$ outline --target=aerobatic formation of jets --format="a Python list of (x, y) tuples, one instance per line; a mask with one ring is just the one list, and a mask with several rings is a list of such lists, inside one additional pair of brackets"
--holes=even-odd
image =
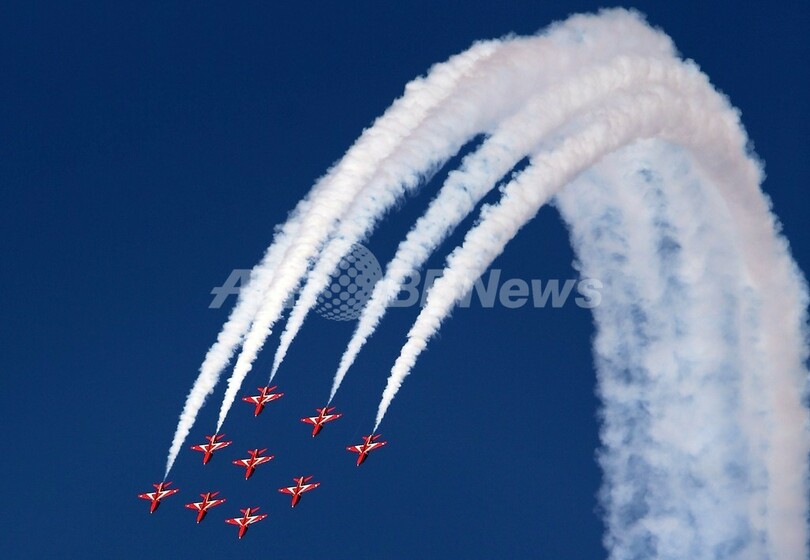
[[(262, 449), (254, 448), (247, 451), (249, 457), (232, 460), (233, 464), (245, 469), (245, 481), (254, 474), (256, 467), (274, 459), (275, 455), (265, 455), (267, 448)], [(202, 500), (185, 504), (185, 508), (197, 511), (196, 522), (201, 523), (211, 509), (226, 502), (226, 498), (218, 498), (219, 491), (200, 493)], [(291, 495), (291, 507), (296, 508), (303, 494), (320, 486), (320, 482), (311, 482), (313, 475), (292, 478), (296, 485), (278, 488), (278, 492)], [(341, 413), (335, 413), (335, 407), (326, 406), (321, 408), (316, 408), (317, 416), (302, 417), (300, 421), (313, 426), (311, 435), (313, 438), (319, 434), (325, 424), (341, 417)], [(208, 463), (216, 452), (234, 443), (224, 440), (224, 433), (205, 436), (206, 443), (191, 446), (191, 450), (203, 452), (203, 465)], [(259, 507), (248, 507), (239, 511), (244, 515), (239, 517), (227, 518), (225, 522), (239, 527), (237, 538), (242, 539), (250, 525), (266, 518), (269, 514), (257, 514)], [(378, 441), (381, 436), (377, 434), (363, 435), (363, 441), (357, 445), (347, 446), (347, 450), (358, 454), (357, 466), (361, 465), (372, 451), (385, 445), (386, 441)], [(178, 492), (178, 488), (168, 488), (171, 482), (165, 481), (153, 484), (155, 491), (139, 494), (138, 498), (150, 500), (150, 514), (157, 510), (162, 500)], [(259, 395), (242, 397), (244, 401), (255, 405), (254, 416), (258, 416), (263, 410), (266, 404), (281, 397), (284, 393), (273, 393), (276, 387), (259, 387)]]

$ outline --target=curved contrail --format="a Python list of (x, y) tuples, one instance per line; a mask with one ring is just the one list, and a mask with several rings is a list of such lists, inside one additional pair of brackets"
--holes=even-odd
[[(492, 55), (498, 48), (499, 42), (489, 41), (476, 44), (468, 51), (436, 66), (426, 78), (414, 80), (406, 86), (405, 94), (358, 139), (342, 160), (326, 173), (315, 185), (310, 193), (295, 209), (286, 224), (280, 227), (272, 244), (267, 250), (264, 259), (252, 270), (249, 283), (241, 289), (237, 303), (213, 346), (209, 349), (196, 380), (186, 400), (169, 452), (164, 480), (168, 475), (205, 399), (213, 390), (222, 372), (228, 364), (236, 348), (241, 345), (255, 318), (266, 306), (265, 302), (270, 286), (274, 284), (276, 272), (284, 268), (288, 252), (304, 226), (308, 227), (313, 215), (323, 214), (323, 201), (340, 196), (342, 190), (355, 184), (362, 184), (381, 162), (396, 148), (404, 136), (426, 116), (436, 103), (451, 91), (456, 80), (482, 59)], [(232, 391), (235, 398), (236, 385)]]
[[(317, 257), (317, 283), (327, 277), (352, 245), (346, 239), (360, 237), (371, 228), (384, 210), (394, 204), (403, 191), (415, 189), (436, 167), (442, 165), (474, 135), (491, 130), (499, 121), (518, 109), (523, 101), (539, 87), (543, 87), (582, 64), (621, 52), (658, 52), (672, 48), (670, 39), (645, 25), (635, 16), (623, 11), (612, 11), (600, 16), (574, 16), (538, 37), (513, 39), (479, 45), (433, 69), (427, 78), (445, 86), (438, 92), (423, 93), (420, 98), (430, 111), (414, 102), (411, 113), (403, 111), (400, 120), (408, 125), (401, 142), (377, 168), (370, 168), (361, 161), (350, 161), (352, 167), (363, 170), (363, 174), (350, 174), (345, 182), (337, 182), (333, 193), (314, 199), (312, 211), (304, 218), (300, 234), (293, 243), (279, 266), (281, 273), (275, 276), (264, 302), (246, 335), (220, 409), (217, 432), (222, 425), (241, 385), (282, 310), (283, 304), (305, 276), (311, 260)], [(314, 286), (299, 298), (315, 301), (318, 291)], [(335, 238), (327, 254), (320, 255), (323, 243), (331, 236)], [(295, 322), (303, 321), (305, 305), (300, 305)], [(338, 219), (344, 232), (334, 232)], [(418, 108), (422, 119), (413, 118)], [(354, 214), (359, 219), (349, 219), (347, 212)], [(350, 159), (351, 150), (339, 165)], [(619, 35), (614, 32), (618, 28), (625, 32)]]
[[(419, 186), (419, 178), (438, 162), (444, 162), (476, 133), (491, 133), (495, 135), (486, 145), (496, 145), (504, 141), (498, 133), (504, 118), (510, 121), (525, 118), (526, 99), (532, 97), (534, 92), (564, 81), (571, 75), (581, 74), (583, 70), (621, 55), (672, 57), (673, 46), (666, 36), (653, 31), (625, 13), (616, 11), (604, 20), (598, 18), (575, 16), (538, 38), (506, 40), (497, 54), (490, 57), (455, 95), (444, 102), (443, 109), (410, 136), (403, 147), (394, 176), (388, 170), (379, 180), (372, 180), (356, 199), (310, 273), (305, 286), (291, 313), (276, 352), (270, 378), (274, 377), (289, 347), (319, 295), (329, 283), (330, 275), (353, 246), (364, 239), (388, 210), (407, 192)], [(623, 26), (626, 32), (618, 37), (608, 30), (615, 25)], [(472, 191), (467, 186), (461, 186), (462, 191)]]
[(739, 281), (744, 265), (741, 250), (732, 242), (734, 226), (724, 203), (684, 149), (658, 141), (640, 141), (608, 157), (563, 190), (556, 203), (570, 230), (582, 274), (597, 272), (604, 284), (602, 304), (593, 309), (598, 333), (594, 343), (601, 410), (601, 436), (604, 446), (598, 458), (606, 476), (600, 496), (605, 512), (609, 548), (617, 553), (634, 550), (637, 557), (680, 558), (775, 558), (769, 549), (765, 516), (768, 498), (764, 457), (755, 449), (765, 442), (762, 431), (743, 421), (738, 401), (746, 394), (745, 382), (760, 374), (745, 340), (737, 310), (745, 306), (745, 285)]
[(592, 122), (582, 131), (568, 137), (556, 149), (532, 156), (530, 166), (504, 187), (500, 203), (482, 208), (480, 222), (467, 233), (461, 246), (454, 250), (447, 259), (447, 266), (428, 292), (425, 305), (408, 334), (408, 339), (393, 367), (379, 406), (374, 429), (378, 428), (397, 391), (431, 338), (438, 330), (443, 319), (448, 316), (452, 308), (472, 287), (473, 283), (502, 251), (506, 245), (552, 196), (580, 173), (594, 164), (602, 157), (637, 139), (671, 134), (679, 124), (686, 130), (677, 130), (685, 139), (708, 123), (719, 127), (720, 120), (712, 111), (701, 111), (700, 117), (708, 120), (702, 121), (695, 117), (686, 119), (687, 111), (695, 111), (685, 100), (660, 88), (629, 96), (620, 93), (613, 97), (623, 100), (617, 108), (599, 109), (585, 120)]
[(540, 207), (553, 199), (567, 225), (582, 272), (605, 283), (603, 304), (594, 309), (597, 388), (602, 401), (599, 461), (605, 473), (600, 499), (605, 509), (606, 543), (611, 558), (790, 559), (807, 557), (809, 418), (807, 406), (807, 288), (760, 187), (763, 170), (751, 152), (737, 112), (693, 63), (679, 59), (669, 38), (631, 11), (609, 9), (595, 16), (574, 16), (538, 36), (481, 43), (431, 70), (424, 80), (415, 81), (300, 204), (254, 272), (251, 289), (237, 305), (188, 398), (170, 454), (167, 472), (197, 412), (237, 345), (243, 344), (219, 411), (218, 432), (243, 381), (292, 292), (306, 279), (274, 357), (271, 379), (332, 271), (355, 243), (368, 237), (384, 214), (468, 142), (483, 133), (486, 137), (446, 182), (399, 248), (379, 283), (338, 366), (329, 400), (402, 284), (517, 163), (529, 157), (529, 165), (509, 178), (497, 203), (486, 205), (432, 287), (391, 371), (375, 417), (375, 433), (405, 378), (455, 305)]
[(367, 130), (327, 176), (329, 186), (313, 199), (311, 207), (301, 220), (300, 233), (292, 242), (280, 262), (264, 298), (243, 341), (241, 350), (228, 383), (218, 417), (216, 432), (220, 430), (242, 384), (273, 326), (280, 316), (285, 302), (292, 294), (335, 226), (357, 195), (391, 155), (400, 149), (401, 142), (448, 96), (458, 88), (458, 82), (484, 60), (496, 53), (501, 44), (490, 41), (477, 44), (467, 51), (433, 67), (425, 79), (417, 79), (407, 86), (403, 97), (397, 101)]
[[(803, 283), (774, 229), (773, 220), (758, 187), (761, 176), (756, 162), (746, 158), (746, 138), (738, 124), (737, 114), (711, 89), (702, 99), (674, 96), (668, 91), (651, 91), (626, 102), (624, 107), (593, 115), (584, 131), (566, 138), (556, 150), (533, 158), (532, 165), (505, 188), (501, 203), (483, 210), (480, 223), (468, 233), (462, 246), (450, 255), (444, 274), (431, 288), (425, 306), (408, 335), (408, 340), (395, 364), (380, 405), (375, 425), (375, 432), (397, 390), (445, 316), (516, 233), (555, 192), (601, 158), (639, 138), (661, 137), (689, 147), (716, 189), (724, 195), (725, 202), (737, 210), (738, 236), (751, 243), (739, 246), (751, 255), (746, 262), (746, 273), (763, 272), (761, 261), (772, 261), (772, 273), (758, 275), (759, 290), (768, 285), (776, 291), (760, 292), (760, 297), (778, 300), (771, 303), (787, 316), (788, 328), (774, 320), (771, 327), (786, 336), (780, 340), (765, 334), (757, 342), (774, 345), (769, 354), (771, 377), (773, 401), (764, 405), (774, 423), (780, 426), (780, 436), (763, 443), (761, 430), (751, 436), (750, 444), (766, 448), (766, 478), (757, 482), (767, 489), (766, 503), (770, 512), (765, 531), (768, 554), (778, 559), (806, 556), (806, 487), (808, 439), (806, 429), (807, 411), (802, 402), (806, 344), (802, 336), (803, 305), (806, 301)], [(743, 523), (756, 524), (757, 512), (736, 512)], [(762, 405), (744, 412), (740, 415), (756, 414)], [(657, 531), (646, 530), (645, 535), (663, 538)], [(709, 551), (701, 552), (708, 557), (716, 557)], [(717, 482), (707, 477), (705, 484)]]
[(675, 87), (689, 87), (689, 75), (696, 76), (698, 72), (695, 67), (673, 62), (668, 49), (669, 60), (645, 57), (621, 55), (604, 65), (581, 69), (576, 76), (531, 99), (522, 110), (503, 122), (478, 150), (465, 158), (459, 170), (451, 172), (437, 197), (397, 249), (395, 256), (387, 266), (385, 276), (375, 285), (372, 295), (363, 310), (354, 333), (340, 362), (330, 395), (331, 401), (360, 350), (379, 324), (388, 306), (400, 292), (406, 279), (416, 272), (439, 245), (491, 190), (497, 181), (502, 177), (551, 133), (567, 123), (582, 111), (590, 109), (610, 93), (658, 83)]
[(206, 354), (198, 375), (186, 399), (170, 448), (164, 476), (165, 481), (196, 418), (206, 399), (213, 391), (222, 372), (228, 364), (235, 350), (239, 346), (266, 294), (266, 288), (279, 264), (293, 237), (298, 233), (300, 226), (300, 216), (308, 210), (312, 194), (317, 194), (318, 190), (313, 188), (313, 193), (303, 199), (291, 214), (287, 222), (278, 228), (273, 243), (267, 250), (262, 260), (251, 272), (248, 282), (240, 289), (237, 301), (215, 342)]

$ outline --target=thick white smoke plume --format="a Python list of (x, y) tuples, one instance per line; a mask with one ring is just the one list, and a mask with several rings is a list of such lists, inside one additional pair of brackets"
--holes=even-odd
[[(638, 557), (683, 558), (757, 558), (790, 557), (769, 551), (765, 518), (768, 500), (764, 448), (768, 434), (752, 419), (764, 420), (766, 412), (760, 409), (751, 419), (740, 414), (739, 400), (756, 400), (750, 382), (762, 379), (761, 366), (753, 361), (742, 320), (748, 288), (741, 251), (733, 242), (734, 224), (723, 200), (697, 171), (687, 152), (658, 142), (640, 142), (610, 157), (565, 188), (557, 203), (570, 229), (583, 274), (598, 270), (608, 297), (594, 310), (599, 332), (595, 344), (600, 396), (604, 402), (600, 462), (607, 476), (601, 498), (608, 514), (608, 548)], [(702, 519), (699, 525), (684, 522), (691, 519)]]
[(480, 133), (486, 138), (449, 177), (400, 246), (377, 286), (339, 363), (329, 401), (400, 288), (499, 181), (527, 157), (526, 169), (508, 178), (497, 203), (485, 206), (461, 245), (450, 253), (443, 274), (432, 286), (386, 383), (373, 428), (376, 432), (403, 381), (453, 308), (542, 205), (554, 200), (569, 229), (581, 272), (604, 281), (602, 304), (593, 311), (597, 332), (594, 344), (602, 422), (599, 461), (606, 475), (600, 498), (605, 509), (606, 546), (612, 559), (807, 559), (808, 470), (807, 349), (807, 289), (760, 187), (762, 176), (736, 112), (693, 63), (679, 60), (668, 37), (631, 12), (610, 9), (595, 16), (575, 16), (538, 36), (479, 43), (408, 86), (405, 92), (316, 186), (281, 229), (207, 357), (188, 399), (170, 451), (167, 473), (199, 410), (237, 346), (243, 344), (219, 411), (218, 432), (243, 381), (292, 292), (305, 281), (275, 354), (271, 380), (331, 273), (354, 244), (368, 237), (386, 212)]
[[(325, 241), (331, 235), (336, 223), (345, 213), (364, 186), (398, 150), (402, 141), (449, 95), (458, 87), (458, 82), (476, 66), (497, 52), (499, 43), (489, 42), (476, 44), (468, 51), (434, 67), (426, 78), (417, 80), (408, 85), (405, 93), (371, 128), (367, 130), (325, 179), (328, 183), (323, 192), (313, 199), (312, 208), (302, 217), (299, 235), (286, 252), (271, 282), (266, 296), (243, 342), (242, 349), (230, 378), (220, 410), (216, 432), (220, 430), (242, 384), (273, 326), (280, 316), (285, 302), (295, 290)], [(383, 167), (381, 173), (392, 173)]]
[(331, 401), (360, 350), (379, 323), (387, 307), (400, 291), (405, 280), (422, 266), (435, 249), (474, 208), (504, 174), (561, 127), (568, 124), (580, 112), (588, 109), (612, 92), (632, 90), (640, 85), (660, 84), (675, 88), (694, 88), (691, 82), (702, 78), (695, 67), (672, 63), (671, 52), (667, 51), (668, 59), (618, 55), (610, 64), (580, 68), (574, 77), (529, 100), (524, 108), (501, 124), (477, 151), (465, 158), (460, 169), (451, 173), (439, 194), (399, 247), (384, 276), (375, 286), (372, 296), (363, 311), (354, 334), (340, 362), (330, 396)]
[[(738, 227), (737, 237), (753, 243), (740, 248), (747, 255), (745, 273), (752, 276), (756, 286), (772, 285), (777, 277), (783, 284), (773, 287), (770, 305), (781, 308), (792, 325), (792, 331), (779, 341), (762, 332), (756, 343), (773, 345), (765, 350), (770, 370), (769, 382), (779, 388), (768, 408), (781, 433), (763, 443), (761, 430), (753, 430), (748, 444), (766, 451), (766, 474), (750, 483), (766, 488), (767, 496), (759, 501), (768, 505), (770, 516), (765, 524), (764, 549), (772, 558), (801, 558), (806, 554), (806, 512), (807, 412), (801, 401), (806, 374), (803, 364), (807, 349), (802, 334), (803, 306), (806, 302), (804, 287), (781, 241), (776, 236), (765, 199), (758, 190), (760, 175), (757, 165), (745, 156), (746, 139), (732, 110), (710, 89), (701, 97), (655, 88), (624, 101), (617, 95), (619, 105), (583, 118), (585, 129), (562, 140), (557, 148), (533, 157), (531, 166), (505, 188), (500, 204), (483, 209), (480, 223), (468, 233), (463, 245), (451, 254), (444, 272), (430, 290), (425, 304), (392, 370), (378, 412), (375, 431), (400, 385), (445, 317), (523, 224), (532, 218), (541, 205), (577, 175), (607, 155), (639, 138), (662, 137), (687, 147), (732, 211)], [(661, 542), (676, 529), (661, 520), (640, 515), (644, 542)], [(719, 555), (731, 543), (721, 538), (694, 557), (758, 558), (763, 556), (734, 547), (732, 555)], [(639, 541), (622, 533), (630, 545), (624, 549), (617, 538), (610, 542), (616, 557), (648, 557), (648, 552), (636, 550)], [(748, 511), (735, 511), (741, 522), (755, 528), (758, 515), (753, 496)], [(683, 518), (675, 541), (685, 542), (695, 523), (689, 518)], [(752, 422), (746, 414), (761, 415), (761, 403), (742, 413), (741, 425)], [(770, 261), (781, 273), (763, 275), (762, 261)], [(705, 474), (696, 484), (713, 485), (719, 481)], [(670, 488), (669, 499), (677, 500), (679, 488)], [(773, 328), (783, 332), (785, 327), (774, 318)], [(659, 557), (674, 558), (682, 556), (669, 552)], [(678, 433), (679, 422), (666, 427)], [(737, 246), (735, 237), (721, 241)], [(656, 557), (666, 546), (655, 545)], [(716, 421), (723, 420), (723, 411), (718, 409)], [(649, 529), (650, 523), (664, 523), (656, 529)], [(707, 508), (697, 511), (711, 519)], [(673, 394), (661, 395), (662, 400), (673, 399)], [(716, 465), (712, 475), (722, 476)], [(711, 342), (723, 347), (722, 338)], [(660, 504), (668, 512), (672, 504)], [(699, 322), (701, 314), (695, 314), (692, 319)], [(670, 317), (665, 314), (657, 318), (664, 321)], [(722, 433), (715, 444), (723, 444)]]
[[(330, 274), (355, 243), (363, 239), (391, 206), (407, 192), (419, 186), (420, 179), (434, 166), (443, 163), (474, 135), (504, 128), (509, 132), (529, 113), (536, 117), (541, 101), (524, 107), (534, 94), (592, 66), (620, 56), (672, 57), (672, 45), (667, 37), (654, 32), (634, 18), (615, 11), (604, 18), (576, 16), (539, 37), (506, 41), (497, 53), (478, 66), (472, 74), (459, 82), (457, 92), (445, 99), (440, 109), (405, 139), (399, 153), (392, 155), (356, 200), (308, 277), (308, 281), (291, 314), (276, 353), (270, 379), (274, 377), (291, 343), (317, 299), (318, 294), (328, 285)], [(481, 158), (499, 158), (492, 168), (474, 169), (488, 164), (477, 161), (470, 162), (470, 172), (486, 173), (493, 178), (478, 178), (478, 188), (464, 184), (464, 177), (449, 182), (432, 206), (437, 208), (419, 223), (428, 232), (416, 233), (417, 239), (410, 244), (436, 246), (447, 233), (468, 213), (498, 178), (511, 168), (524, 155), (526, 139), (504, 133), (487, 142)], [(472, 199), (467, 210), (456, 208), (453, 203), (464, 198)], [(348, 367), (337, 373), (330, 401)], [(554, 116), (558, 122), (549, 129), (564, 124), (564, 110)], [(394, 290), (395, 279), (388, 278), (382, 286), (389, 286), (388, 293)], [(454, 212), (458, 218), (442, 215)], [(379, 307), (380, 293), (373, 307)], [(616, 35), (617, 28), (626, 32)], [(515, 161), (508, 161), (519, 153)]]
[[(726, 140), (718, 134), (730, 134), (732, 130), (723, 127), (722, 116), (735, 124), (736, 115), (728, 108), (723, 115), (721, 99), (686, 95), (690, 89), (684, 88), (673, 95), (668, 89), (659, 86), (634, 95), (614, 94), (611, 99), (620, 101), (617, 108), (600, 108), (578, 120), (590, 123), (583, 130), (564, 138), (556, 148), (532, 156), (530, 166), (503, 188), (502, 199), (497, 205), (483, 207), (479, 222), (466, 236), (463, 244), (448, 257), (446, 269), (430, 289), (424, 307), (408, 335), (408, 340), (394, 366), (379, 408), (375, 429), (379, 424), (402, 381), (409, 373), (419, 355), (451, 309), (471, 288), (475, 280), (484, 272), (523, 225), (533, 218), (541, 206), (577, 175), (606, 155), (637, 139), (658, 136), (689, 140), (695, 137), (703, 141)], [(693, 86), (701, 83), (700, 74), (693, 75)]]
[[(480, 60), (489, 56), (498, 49), (499, 42), (490, 41), (477, 44), (468, 51), (443, 64), (436, 65), (427, 78), (414, 80), (406, 86), (405, 95), (399, 100), (362, 135), (341, 161), (316, 183), (311, 192), (297, 207), (286, 224), (282, 226), (264, 258), (252, 271), (249, 283), (241, 289), (239, 299), (216, 342), (208, 352), (193, 387), (187, 399), (170, 449), (166, 471), (167, 476), (206, 398), (213, 390), (223, 369), (227, 366), (234, 351), (242, 342), (258, 312), (268, 306), (263, 303), (276, 271), (285, 266), (288, 250), (304, 219), (327, 214), (322, 208), (324, 197), (339, 197), (342, 190), (364, 182), (380, 162), (391, 153), (406, 134), (423, 119), (433, 106), (451, 91), (456, 80)], [(313, 199), (319, 201), (319, 206), (313, 206)], [(234, 398), (238, 385), (232, 390)]]
[(208, 351), (200, 368), (200, 372), (187, 397), (171, 444), (164, 476), (165, 481), (195, 420), (207, 397), (212, 393), (221, 373), (228, 364), (235, 350), (240, 344), (264, 298), (266, 289), (292, 238), (298, 233), (301, 214), (306, 212), (309, 207), (312, 194), (318, 194), (314, 188), (313, 192), (299, 203), (286, 223), (278, 229), (273, 243), (267, 250), (261, 262), (252, 270), (248, 281), (240, 290), (237, 302), (218, 336), (216, 341)]

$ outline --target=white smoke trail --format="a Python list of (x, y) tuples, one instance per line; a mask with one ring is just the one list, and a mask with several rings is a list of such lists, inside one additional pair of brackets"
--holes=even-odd
[(227, 366), (235, 350), (243, 341), (245, 335), (266, 298), (267, 290), (300, 228), (303, 218), (311, 215), (314, 200), (319, 200), (342, 187), (342, 183), (348, 176), (362, 182), (367, 174), (396, 148), (402, 137), (426, 115), (435, 104), (453, 88), (455, 81), (479, 61), (495, 52), (500, 44), (496, 40), (476, 44), (466, 52), (441, 65), (437, 65), (426, 79), (415, 79), (406, 86), (405, 95), (399, 100), (362, 135), (339, 164), (332, 168), (315, 185), (308, 196), (298, 205), (286, 223), (281, 227), (263, 259), (252, 271), (249, 282), (241, 288), (237, 303), (214, 344), (206, 355), (198, 376), (186, 400), (170, 449), (164, 478), (168, 475), (205, 399), (213, 390), (223, 369)]
[[(466, 293), (522, 226), (532, 218), (543, 204), (578, 173), (586, 169), (600, 158), (632, 140), (663, 134), (666, 126), (674, 126), (670, 121), (683, 118), (674, 109), (681, 106), (682, 102), (663, 90), (651, 93), (640, 94), (628, 102), (623, 94), (615, 95), (625, 101), (619, 107), (609, 111), (596, 112), (600, 118), (590, 117), (593, 122), (585, 130), (564, 140), (559, 147), (548, 153), (540, 153), (531, 158), (531, 165), (505, 187), (501, 201), (496, 206), (485, 206), (481, 212), (481, 220), (466, 236), (462, 245), (451, 253), (442, 276), (438, 278), (428, 293), (425, 305), (408, 334), (408, 339), (393, 367), (380, 404), (375, 425), (376, 430), (402, 381), (409, 373), (419, 355), (452, 308)], [(670, 110), (666, 112), (657, 99), (665, 99), (671, 102)], [(712, 122), (718, 121), (715, 115), (707, 115)]]
[(342, 159), (315, 187), (320, 189), (307, 212), (302, 217), (298, 235), (286, 250), (262, 302), (244, 339), (242, 349), (230, 378), (219, 414), (216, 432), (220, 429), (241, 385), (286, 301), (292, 293), (325, 239), (358, 192), (387, 157), (398, 148), (402, 140), (446, 97), (457, 87), (457, 82), (483, 60), (493, 55), (500, 48), (500, 42), (490, 41), (476, 44), (467, 51), (433, 67), (426, 78), (414, 80), (406, 86), (405, 94), (390, 107), (370, 128), (366, 130)]
[(197, 377), (186, 399), (170, 448), (164, 476), (165, 481), (206, 399), (213, 391), (222, 372), (229, 362), (236, 348), (241, 344), (243, 337), (249, 326), (265, 295), (265, 289), (289, 245), (290, 240), (298, 231), (300, 224), (300, 215), (308, 210), (310, 203), (310, 195), (299, 203), (286, 223), (278, 229), (273, 242), (266, 252), (262, 260), (251, 272), (248, 282), (241, 287), (237, 301), (215, 342), (206, 354)]
[[(596, 277), (605, 276), (618, 298), (595, 311), (598, 332), (595, 347), (604, 415), (600, 461), (605, 471), (606, 541), (612, 558), (807, 558), (808, 411), (805, 403), (807, 344), (805, 335), (807, 291), (759, 187), (762, 170), (746, 154), (746, 138), (735, 112), (702, 75), (673, 57), (670, 40), (625, 11), (615, 10), (593, 17), (575, 16), (541, 37), (492, 43), (489, 53), (464, 54), (436, 67), (418, 88), (412, 88), (360, 139), (296, 216), (276, 260), (279, 273), (263, 275), (262, 305), (241, 316), (223, 349), (245, 340), (219, 412), (218, 432), (241, 384), (290, 294), (313, 266), (275, 357), (271, 378), (329, 274), (354, 242), (365, 238), (387, 209), (476, 134), (495, 132), (449, 181), (398, 251), (369, 317), (343, 355), (348, 365), (376, 324), (399, 274), (416, 268), (514, 161), (531, 154), (531, 165), (505, 187), (500, 203), (482, 208), (480, 220), (449, 258), (443, 276), (436, 281), (391, 372), (376, 416), (375, 433), (398, 389), (426, 345), (458, 301), (543, 203), (573, 180), (575, 184), (559, 200), (583, 268)], [(644, 156), (666, 175), (663, 182), (650, 181), (645, 193), (634, 193), (618, 175), (637, 168)], [(684, 148), (689, 157), (684, 170), (665, 167), (678, 156), (657, 153), (638, 139), (662, 138)], [(664, 63), (639, 61), (643, 55), (672, 59)], [(609, 66), (592, 67), (632, 53)], [(575, 181), (595, 164), (597, 169)]]
[[(379, 408), (375, 426), (376, 430), (401, 382), (410, 370), (419, 354), (454, 304), (470, 287), (522, 225), (534, 215), (540, 204), (575, 175), (603, 156), (638, 137), (663, 136), (689, 147), (726, 198), (728, 204), (735, 204), (737, 221), (747, 254), (746, 264), (750, 273), (764, 272), (760, 264), (763, 260), (774, 266), (781, 285), (773, 281), (773, 275), (758, 274), (757, 285), (781, 289), (771, 293), (790, 294), (775, 305), (788, 319), (788, 328), (776, 320), (776, 315), (763, 313), (763, 323), (771, 323), (764, 332), (765, 345), (773, 345), (768, 358), (782, 362), (774, 369), (773, 398), (780, 406), (771, 409), (777, 424), (788, 433), (770, 442), (767, 460), (770, 477), (768, 504), (770, 510), (768, 532), (773, 558), (805, 557), (806, 553), (806, 499), (807, 413), (801, 401), (806, 373), (802, 364), (807, 355), (801, 327), (806, 296), (782, 240), (775, 235), (773, 220), (758, 187), (760, 175), (756, 165), (745, 157), (745, 137), (738, 125), (736, 115), (716, 96), (719, 103), (696, 103), (690, 98), (690, 107), (662, 92), (654, 96), (641, 98), (632, 110), (613, 112), (596, 119), (583, 133), (567, 139), (552, 154), (535, 158), (532, 166), (504, 190), (504, 197), (499, 205), (482, 211), (482, 222), (468, 234), (462, 247), (450, 256), (444, 275), (434, 285), (393, 369)], [(787, 337), (786, 341), (777, 339), (768, 333), (772, 329)]]
[[(745, 393), (742, 381), (760, 373), (747, 363), (751, 356), (741, 339), (737, 310), (744, 305), (743, 263), (739, 248), (729, 243), (734, 227), (722, 200), (695, 171), (688, 157), (673, 147), (642, 141), (601, 162), (596, 169), (570, 184), (559, 196), (561, 212), (572, 228), (572, 238), (584, 275), (597, 272), (604, 284), (602, 305), (594, 309), (599, 334), (595, 346), (603, 411), (601, 464), (605, 472), (602, 499), (607, 515), (607, 541), (614, 557), (767, 559), (764, 516), (767, 495), (764, 487), (753, 483), (763, 480), (764, 459), (754, 450), (761, 436), (743, 421), (738, 403)], [(692, 499), (678, 497), (686, 491)]]
[[(420, 176), (431, 166), (445, 161), (473, 135), (490, 130), (520, 106), (534, 92), (581, 71), (583, 67), (604, 62), (621, 53), (663, 57), (672, 56), (672, 44), (666, 36), (652, 31), (635, 16), (622, 12), (609, 12), (606, 17), (610, 23), (576, 17), (553, 29), (547, 36), (512, 41), (503, 46), (498, 53), (482, 65), (464, 88), (459, 88), (459, 95), (448, 98), (443, 111), (410, 136), (399, 154), (392, 157), (378, 181), (372, 181), (358, 197), (333, 238), (318, 260), (289, 318), (276, 353), (270, 380), (274, 377), (292, 342), (321, 291), (327, 286), (332, 272), (354, 244), (365, 238), (390, 207), (407, 192), (418, 187)], [(626, 32), (620, 37), (605, 32), (607, 26), (617, 24)], [(498, 145), (494, 138), (486, 146)], [(575, 42), (569, 37), (575, 32)]]
[(440, 193), (401, 244), (386, 270), (385, 276), (376, 284), (371, 297), (363, 310), (354, 334), (342, 357), (334, 379), (329, 401), (333, 399), (348, 370), (362, 347), (378, 325), (391, 301), (396, 298), (405, 280), (421, 267), (430, 255), (492, 188), (496, 182), (551, 133), (612, 92), (634, 88), (641, 84), (660, 84), (675, 88), (693, 88), (692, 81), (700, 83), (702, 76), (694, 66), (674, 63), (668, 51), (669, 60), (621, 56), (602, 66), (581, 68), (577, 76), (531, 99), (522, 110), (503, 122), (478, 151), (466, 157), (458, 171), (451, 172)]

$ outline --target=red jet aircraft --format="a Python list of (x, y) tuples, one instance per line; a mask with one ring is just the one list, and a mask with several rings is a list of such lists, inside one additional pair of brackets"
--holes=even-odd
[(310, 476), (294, 478), (292, 479), (297, 483), (295, 486), (280, 488), (279, 491), (280, 492), (292, 495), (291, 507), (295, 507), (298, 503), (303, 493), (317, 488), (320, 484), (319, 482), (311, 483), (306, 483), (314, 477), (311, 474)]
[(161, 482), (152, 485), (156, 488), (156, 492), (144, 493), (138, 495), (139, 498), (144, 499), (151, 500), (150, 514), (157, 510), (161, 502), (161, 500), (178, 492), (179, 488), (170, 489), (166, 489), (172, 482)]
[(258, 511), (259, 507), (249, 508), (240, 510), (244, 515), (241, 517), (225, 519), (225, 522), (231, 524), (239, 526), (238, 538), (240, 539), (244, 536), (250, 524), (260, 521), (266, 518), (268, 514), (253, 515)]
[(284, 393), (272, 393), (278, 386), (257, 387), (261, 394), (253, 396), (246, 396), (241, 399), (244, 401), (255, 405), (254, 416), (258, 416), (264, 408), (265, 404), (282, 397)]
[(312, 437), (315, 437), (321, 430), (324, 424), (342, 417), (342, 413), (330, 414), (336, 407), (325, 407), (323, 408), (315, 408), (319, 415), (312, 417), (307, 417), (301, 418), (301, 421), (313, 425)]
[(232, 461), (233, 464), (246, 468), (245, 479), (248, 480), (254, 471), (256, 466), (267, 462), (273, 459), (274, 455), (266, 456), (262, 456), (260, 455), (268, 450), (266, 448), (261, 450), (258, 449), (248, 450), (250, 457), (246, 459), (241, 459)]
[(203, 444), (195, 445), (190, 448), (193, 450), (199, 451), (204, 453), (203, 460), (203, 464), (207, 464), (211, 458), (214, 452), (219, 450), (232, 444), (232, 441), (218, 441), (225, 436), (224, 434), (218, 435), (207, 435), (206, 438), (209, 443)]
[(217, 492), (208, 492), (200, 495), (203, 499), (203, 501), (190, 503), (185, 505), (186, 508), (198, 510), (196, 521), (198, 524), (204, 519), (209, 509), (225, 502), (225, 499), (213, 499), (219, 494), (218, 490)]
[(371, 451), (387, 444), (385, 441), (375, 441), (382, 436), (372, 434), (367, 436), (363, 436), (363, 443), (347, 447), (348, 451), (354, 452), (359, 454), (356, 465), (359, 466), (364, 462)]

